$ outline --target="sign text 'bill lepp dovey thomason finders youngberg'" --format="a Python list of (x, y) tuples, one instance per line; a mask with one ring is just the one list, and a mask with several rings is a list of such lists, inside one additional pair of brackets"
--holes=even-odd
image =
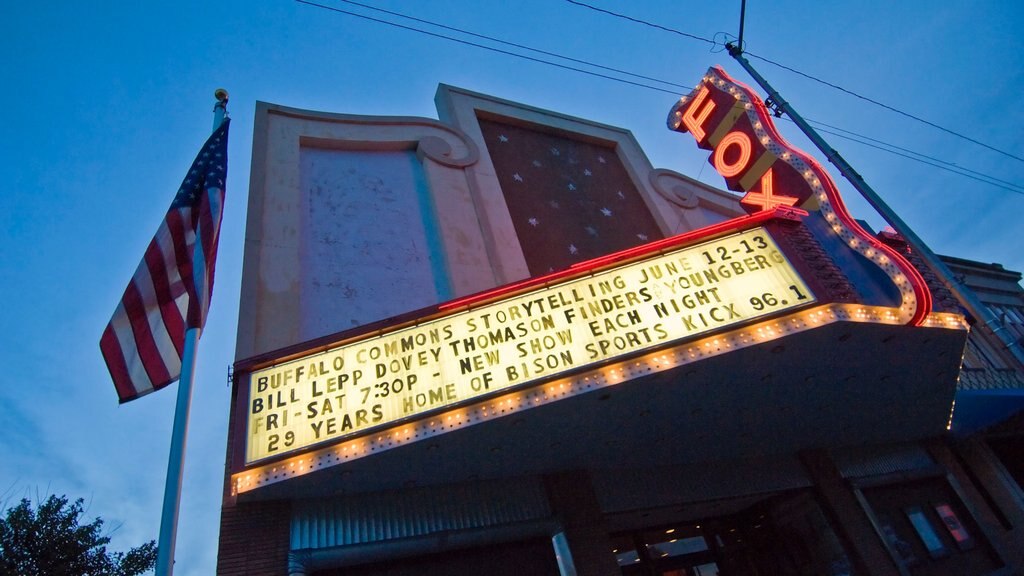
[(253, 372), (250, 379), (246, 464), (290, 452), (501, 391), (549, 379), (557, 375), (814, 302), (814, 296), (764, 229), (757, 228), (524, 293), (366, 339)]

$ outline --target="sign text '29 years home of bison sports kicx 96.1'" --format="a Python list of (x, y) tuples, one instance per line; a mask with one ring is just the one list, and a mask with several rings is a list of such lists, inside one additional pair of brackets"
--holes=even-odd
[(617, 357), (648, 350), (814, 302), (814, 296), (763, 227), (664, 253), (517, 295), (395, 331), (373, 336), (253, 372), (250, 378), (246, 464), (284, 454), (529, 383), (535, 383)]

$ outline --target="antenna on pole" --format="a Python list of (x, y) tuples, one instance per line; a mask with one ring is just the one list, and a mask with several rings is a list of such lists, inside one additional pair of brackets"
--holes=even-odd
[(745, 8), (746, 0), (741, 0), (741, 10), (739, 28), (738, 42), (737, 44), (739, 52), (742, 53), (743, 47), (744, 45), (743, 40), (744, 32), (745, 12)]

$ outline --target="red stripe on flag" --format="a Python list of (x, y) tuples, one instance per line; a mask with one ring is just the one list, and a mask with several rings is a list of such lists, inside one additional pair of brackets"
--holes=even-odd
[[(178, 356), (181, 357), (183, 353), (183, 341), (185, 330), (185, 323), (174, 301), (180, 290), (176, 290), (168, 276), (168, 270), (164, 259), (164, 255), (155, 239), (144, 255), (145, 262), (151, 277), (156, 297), (160, 307), (162, 321), (175, 346)], [(180, 285), (180, 278), (175, 283)]]
[(124, 306), (131, 324), (136, 348), (148, 375), (155, 389), (168, 382), (171, 377), (154, 339), (149, 323), (146, 304), (141, 296), (134, 279), (126, 288), (123, 300)]
[(188, 306), (185, 316), (186, 327), (200, 326), (199, 317), (193, 310), (195, 304), (196, 294), (193, 282), (193, 251), (192, 246), (188, 241), (188, 232), (194, 232), (191, 221), (186, 221), (186, 215), (190, 215), (192, 209), (177, 209), (168, 212), (166, 221), (170, 236), (169, 240), (173, 249), (175, 264), (182, 282), (182, 287), (188, 295)]
[[(195, 289), (198, 294), (196, 306), (200, 318), (199, 323), (205, 323), (207, 308), (204, 304), (209, 302), (209, 295), (212, 294), (215, 272), (216, 254), (217, 250), (221, 211), (216, 214), (216, 220), (211, 208), (210, 197), (215, 195), (220, 196), (220, 191), (211, 189), (201, 203), (198, 216), (197, 239), (197, 246), (201, 247), (203, 258), (206, 264), (204, 277), (195, 279)], [(218, 204), (222, 206), (222, 198), (218, 198)]]
[[(110, 322), (101, 336), (101, 349), (122, 403), (168, 385), (180, 376), (185, 334), (189, 328), (202, 328), (212, 291), (212, 279), (226, 175), (227, 134), (229, 123), (226, 119), (208, 140), (195, 159), (154, 237), (151, 241)], [(194, 248), (197, 242), (201, 244), (201, 274), (206, 275), (197, 283), (195, 277)], [(210, 193), (216, 194), (220, 209), (212, 215), (208, 202)], [(202, 219), (202, 230), (196, 229)]]
[(131, 377), (128, 371), (123, 352), (112, 325), (108, 324), (102, 335), (100, 343), (101, 351), (113, 380), (121, 403), (125, 402), (139, 396), (139, 392), (133, 386)]

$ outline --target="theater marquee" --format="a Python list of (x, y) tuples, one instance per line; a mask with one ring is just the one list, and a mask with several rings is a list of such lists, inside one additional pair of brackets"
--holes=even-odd
[(815, 297), (765, 229), (756, 228), (714, 240), (675, 250), (539, 288), (383, 334), (379, 334), (254, 372), (250, 376), (245, 463), (249, 464), (493, 394), (537, 382), (629, 354), (640, 352), (815, 302)]

